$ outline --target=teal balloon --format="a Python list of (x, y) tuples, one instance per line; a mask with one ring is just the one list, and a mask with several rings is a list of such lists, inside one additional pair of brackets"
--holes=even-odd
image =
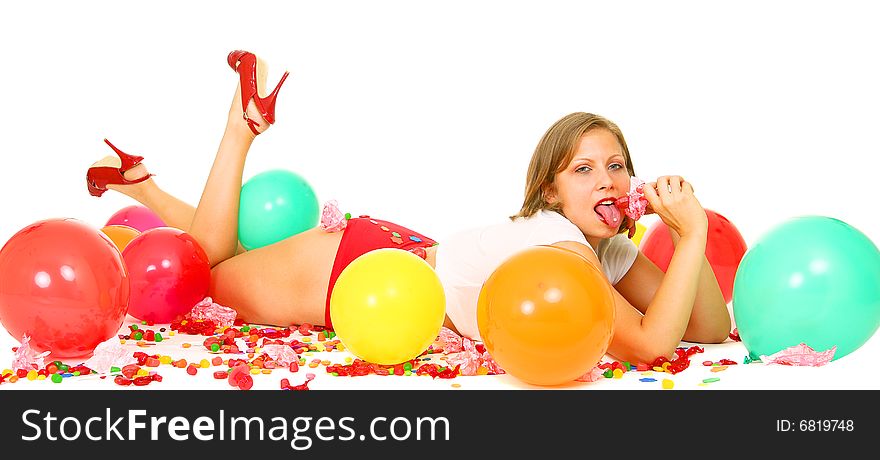
[(243, 185), (241, 190), (238, 227), (239, 239), (243, 247), (249, 250), (266, 246), (315, 227), (319, 217), (319, 208), (316, 196), (312, 188), (304, 178), (297, 174), (286, 170), (270, 170), (254, 176)]
[(752, 358), (773, 354), (789, 347), (804, 343), (819, 352), (837, 346), (834, 359), (843, 357), (857, 349), (873, 335), (880, 325), (880, 250), (866, 235), (842, 221), (827, 217), (809, 216), (791, 219), (776, 227), (765, 235), (744, 255), (735, 277), (732, 302), (735, 321), (742, 341)]

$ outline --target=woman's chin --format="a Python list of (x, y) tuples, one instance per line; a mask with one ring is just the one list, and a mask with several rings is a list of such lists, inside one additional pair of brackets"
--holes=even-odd
[(597, 238), (606, 239), (615, 236), (618, 232), (617, 228), (606, 225), (602, 222), (597, 222), (597, 225), (591, 225), (588, 229), (581, 228), (581, 230), (587, 238)]

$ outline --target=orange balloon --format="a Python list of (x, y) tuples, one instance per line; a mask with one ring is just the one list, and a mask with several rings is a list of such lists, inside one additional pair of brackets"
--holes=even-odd
[(605, 354), (612, 338), (615, 313), (611, 286), (596, 267), (574, 251), (550, 246), (537, 246), (517, 253), (501, 264), (483, 284), (478, 301), (477, 317), (480, 334), (489, 353), (507, 373), (525, 382), (538, 385), (556, 385), (573, 381), (594, 367)]
[(120, 225), (110, 225), (102, 228), (101, 231), (110, 238), (112, 242), (116, 245), (120, 252), (124, 250), (127, 245), (136, 237), (141, 233), (139, 231), (131, 227)]

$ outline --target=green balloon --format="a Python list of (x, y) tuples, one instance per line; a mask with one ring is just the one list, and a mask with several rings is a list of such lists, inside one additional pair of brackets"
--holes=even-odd
[(769, 355), (803, 342), (818, 352), (837, 346), (834, 359), (845, 356), (863, 345), (880, 326), (880, 251), (866, 235), (840, 220), (817, 215), (791, 219), (771, 230), (745, 254), (736, 273), (733, 292), (733, 311), (740, 337), (752, 358)]
[(241, 188), (238, 228), (240, 243), (248, 250), (266, 246), (315, 227), (318, 221), (319, 213), (318, 202), (314, 191), (305, 179), (298, 174), (285, 170), (271, 170), (256, 175), (245, 183)]

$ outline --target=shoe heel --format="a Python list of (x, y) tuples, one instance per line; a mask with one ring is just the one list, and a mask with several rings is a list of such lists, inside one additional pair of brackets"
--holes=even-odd
[(127, 154), (123, 152), (116, 147), (105, 138), (104, 141), (108, 146), (110, 146), (119, 157), (121, 161), (120, 171), (124, 172), (138, 165), (143, 160), (143, 156), (131, 155)]
[(278, 94), (281, 87), (289, 75), (289, 72), (285, 72), (279, 82), (270, 94), (264, 98), (259, 98), (259, 103), (261, 106), (261, 114), (269, 124), (274, 124), (275, 120), (275, 106)]

